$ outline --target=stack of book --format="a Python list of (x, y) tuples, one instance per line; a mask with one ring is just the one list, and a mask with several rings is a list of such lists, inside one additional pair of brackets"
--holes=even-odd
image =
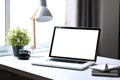
[(98, 65), (94, 66), (91, 67), (92, 71), (92, 76), (103, 76), (116, 77), (120, 77), (120, 66), (111, 65), (103, 64), (102, 65)]

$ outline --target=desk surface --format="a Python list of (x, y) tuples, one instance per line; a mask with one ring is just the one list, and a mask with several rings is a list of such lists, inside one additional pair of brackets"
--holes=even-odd
[[(6, 56), (4, 57), (0, 57), (0, 69), (6, 70), (10, 72), (18, 74), (24, 76), (28, 77), (32, 79), (38, 80), (42, 79), (42, 80), (46, 79), (45, 80), (49, 79), (47, 80), (51, 79), (58, 80), (114, 80), (112, 79), (116, 80), (120, 80), (120, 77), (105, 77), (91, 76), (91, 69), (87, 69), (83, 71), (74, 70), (64, 69), (55, 68), (47, 67), (37, 66), (31, 65), (31, 61), (37, 59), (35, 60), (39, 60), (39, 58), (35, 59), (37, 58), (30, 58), (30, 60), (20, 60), (13, 56)], [(102, 57), (97, 57), (97, 61), (96, 64), (106, 63), (116, 65), (120, 65), (120, 60), (118, 60)]]

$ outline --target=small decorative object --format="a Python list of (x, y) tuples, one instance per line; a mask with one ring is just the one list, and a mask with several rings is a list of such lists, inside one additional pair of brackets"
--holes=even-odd
[(7, 43), (8, 45), (12, 46), (14, 55), (15, 56), (17, 57), (19, 53), (19, 49), (23, 49), (25, 45), (28, 45), (30, 41), (30, 38), (26, 29), (18, 27), (17, 28), (9, 30), (7, 36), (6, 35)]

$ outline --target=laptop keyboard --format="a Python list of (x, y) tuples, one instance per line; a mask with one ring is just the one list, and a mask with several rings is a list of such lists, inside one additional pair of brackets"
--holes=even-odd
[(82, 64), (86, 63), (87, 62), (80, 61), (76, 61), (63, 59), (49, 59), (48, 61), (61, 62), (69, 63)]

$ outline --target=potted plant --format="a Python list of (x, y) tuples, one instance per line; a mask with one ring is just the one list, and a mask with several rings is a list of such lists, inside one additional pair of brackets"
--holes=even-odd
[(29, 44), (30, 40), (30, 38), (26, 29), (18, 27), (14, 29), (10, 29), (7, 34), (6, 38), (7, 40), (7, 44), (11, 46), (12, 46), (13, 50), (14, 56), (18, 56), (19, 52), (19, 49), (23, 49), (24, 47), (25, 46)]

